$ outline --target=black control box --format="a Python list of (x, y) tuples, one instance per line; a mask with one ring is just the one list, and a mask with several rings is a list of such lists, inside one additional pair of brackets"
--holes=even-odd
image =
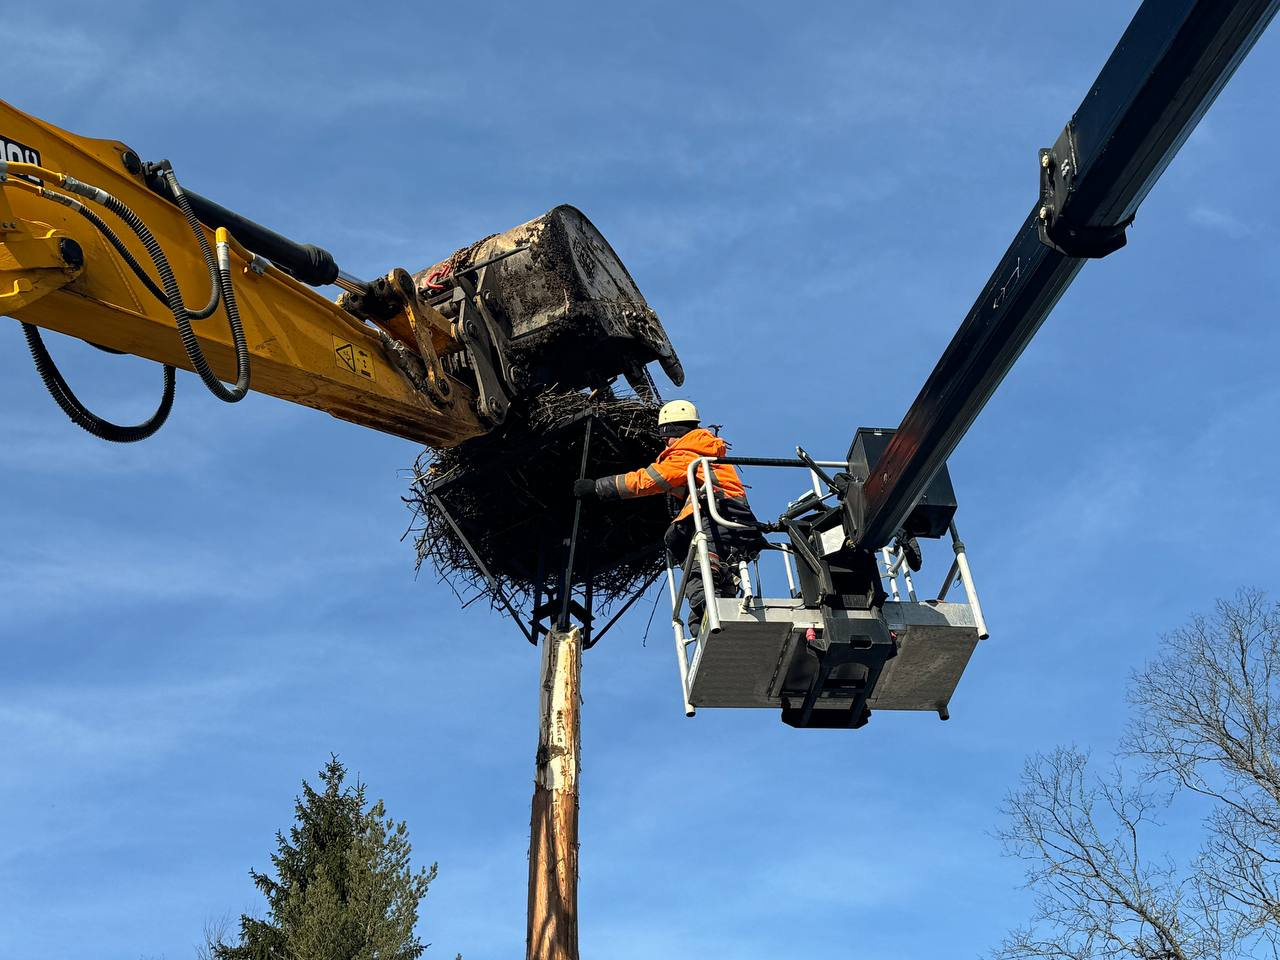
[[(946, 535), (957, 508), (957, 502), (947, 466), (943, 463), (904, 522), (904, 529), (909, 536), (938, 539)], [(855, 477), (868, 478), (872, 467), (877, 463), (895, 432), (893, 428), (859, 428), (848, 454), (849, 472)]]

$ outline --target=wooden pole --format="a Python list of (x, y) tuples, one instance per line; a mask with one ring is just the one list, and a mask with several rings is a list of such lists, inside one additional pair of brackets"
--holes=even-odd
[(527, 960), (578, 960), (578, 786), (580, 734), (580, 689), (582, 642), (580, 629), (575, 627), (565, 630), (552, 628), (543, 643), (540, 677), (539, 736), (531, 817), (527, 943)]

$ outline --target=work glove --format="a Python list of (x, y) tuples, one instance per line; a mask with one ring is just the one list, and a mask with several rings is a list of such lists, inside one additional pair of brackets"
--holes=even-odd
[(914, 572), (919, 572), (922, 566), (922, 552), (916, 537), (908, 537), (900, 533), (896, 546), (904, 551), (907, 566)]
[(579, 498), (595, 496), (596, 492), (596, 481), (592, 479), (579, 479), (574, 481), (573, 488), (573, 492), (575, 497)]

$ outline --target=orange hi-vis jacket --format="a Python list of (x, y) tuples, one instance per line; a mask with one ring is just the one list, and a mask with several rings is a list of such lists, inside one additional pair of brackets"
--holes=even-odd
[[(689, 464), (701, 457), (723, 457), (729, 447), (724, 440), (705, 429), (697, 428), (685, 434), (660, 454), (655, 462), (646, 467), (624, 474), (601, 478), (596, 481), (596, 493), (602, 499), (641, 497), (665, 493), (683, 500), (683, 507), (673, 522), (677, 522), (692, 514), (693, 505), (687, 489)], [(731, 464), (712, 464), (712, 483), (718, 498), (745, 499), (745, 488), (735, 468)], [(705, 478), (700, 466), (695, 472), (695, 480), (700, 491)]]

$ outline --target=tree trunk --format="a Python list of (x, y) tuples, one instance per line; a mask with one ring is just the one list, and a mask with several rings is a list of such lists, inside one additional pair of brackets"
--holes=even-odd
[(564, 632), (553, 629), (543, 642), (540, 682), (539, 735), (531, 819), (527, 945), (527, 960), (578, 960), (578, 788), (580, 729), (580, 683), (582, 648), (580, 631), (576, 627)]

